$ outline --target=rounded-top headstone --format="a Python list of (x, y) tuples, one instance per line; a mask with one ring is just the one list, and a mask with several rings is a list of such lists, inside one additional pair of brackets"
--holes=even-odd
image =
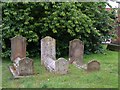
[(87, 71), (96, 71), (100, 70), (100, 62), (99, 62), (95, 60), (91, 60), (93, 61), (88, 62), (87, 67)]
[(75, 40), (70, 41), (69, 50), (69, 55), (70, 61), (69, 62), (70, 64), (74, 63), (78, 65), (82, 65), (83, 63), (83, 58), (84, 50), (84, 46), (83, 42), (78, 39), (73, 39)]
[(45, 61), (48, 57), (53, 59), (54, 61), (56, 58), (56, 43), (55, 39), (49, 36), (44, 37), (46, 38), (41, 39), (41, 65), (45, 65), (44, 64)]
[(21, 36), (16, 36), (12, 38), (11, 39), (11, 60), (14, 62), (15, 59), (19, 57), (19, 58), (23, 58), (26, 57), (26, 38)]

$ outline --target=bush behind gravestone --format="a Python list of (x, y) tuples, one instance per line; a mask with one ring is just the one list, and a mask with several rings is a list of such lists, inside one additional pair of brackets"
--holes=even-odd
[(57, 41), (57, 57), (61, 56), (65, 56), (68, 55), (68, 50), (69, 42), (73, 39), (77, 38), (83, 41), (85, 46), (85, 53), (89, 53), (93, 52), (96, 53), (101, 51), (102, 49), (101, 45), (102, 37), (110, 36), (109, 32), (113, 32), (112, 31), (111, 23), (113, 22), (114, 14), (105, 10), (105, 1), (104, 3), (100, 2), (90, 2), (88, 3), (84, 2), (80, 3), (80, 2), (75, 3), (69, 2), (65, 3), (57, 2), (30, 2), (28, 3), (19, 2), (15, 3), (3, 3), (3, 27), (2, 40), (3, 56), (9, 56), (10, 44), (10, 38), (11, 38), (17, 35), (21, 35), (27, 38), (27, 43), (28, 41), (27, 47), (28, 55), (36, 56), (39, 55), (40, 49), (40, 39), (46, 36), (50, 36), (56, 39)]

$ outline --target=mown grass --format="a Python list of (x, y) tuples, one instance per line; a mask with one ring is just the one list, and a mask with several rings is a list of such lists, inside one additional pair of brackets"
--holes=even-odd
[(2, 65), (2, 87), (5, 88), (118, 88), (118, 53), (113, 51), (105, 51), (105, 54), (97, 54), (85, 55), (84, 58), (85, 63), (86, 63), (91, 60), (94, 59), (98, 60), (101, 64), (101, 68), (100, 71), (96, 72), (88, 73), (85, 71), (77, 68), (73, 65), (70, 65), (69, 68), (69, 73), (66, 75), (58, 75), (48, 72), (44, 67), (40, 65), (40, 58), (34, 58), (34, 68), (36, 73), (40, 73), (29, 77), (25, 77), (20, 79), (12, 79), (12, 75), (9, 70), (8, 67), (8, 66), (12, 64), (10, 60), (10, 59), (3, 60)]

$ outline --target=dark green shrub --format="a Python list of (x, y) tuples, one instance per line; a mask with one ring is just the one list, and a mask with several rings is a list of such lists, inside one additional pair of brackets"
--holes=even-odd
[[(29, 3), (4, 3), (3, 8), (3, 30), (2, 37), (3, 45), (2, 45), (4, 56), (6, 56), (5, 52), (6, 53), (9, 52), (10, 44), (10, 40), (9, 39), (19, 34), (27, 38), (28, 45), (27, 46), (27, 50), (31, 56), (38, 55), (39, 55), (40, 49), (40, 39), (48, 35), (56, 39), (57, 43), (57, 57), (61, 56), (65, 56), (68, 55), (68, 50), (69, 41), (73, 39), (78, 38), (84, 42), (85, 46), (85, 53), (89, 53), (94, 52), (94, 53), (101, 52), (102, 49), (101, 44), (102, 38), (100, 37), (110, 36), (108, 33), (112, 31), (111, 22), (113, 22), (113, 18), (114, 14), (105, 10), (105, 3), (98, 2), (88, 3), (82, 2), (84, 3), (69, 3), (71, 2), (63, 3), (58, 2), (60, 3), (51, 2), (51, 3), (40, 2), (38, 3), (33, 2)], [(10, 55), (9, 53), (7, 54)]]

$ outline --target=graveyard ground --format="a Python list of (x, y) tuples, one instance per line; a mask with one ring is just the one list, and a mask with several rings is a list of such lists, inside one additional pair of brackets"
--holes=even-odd
[(85, 63), (93, 59), (97, 59), (101, 64), (101, 68), (100, 71), (91, 73), (87, 73), (86, 71), (78, 69), (74, 65), (70, 65), (69, 69), (69, 73), (66, 75), (57, 75), (50, 73), (47, 71), (46, 71), (44, 67), (40, 65), (40, 61), (39, 57), (34, 58), (35, 73), (39, 73), (33, 76), (27, 77), (26, 77), (19, 79), (12, 79), (12, 76), (8, 68), (8, 66), (12, 64), (10, 60), (11, 59), (3, 59), (2, 70), (2, 87), (5, 88), (117, 88), (118, 86), (118, 53), (113, 51), (109, 51), (107, 50), (106, 49), (105, 54), (99, 54), (85, 55), (84, 58)]

